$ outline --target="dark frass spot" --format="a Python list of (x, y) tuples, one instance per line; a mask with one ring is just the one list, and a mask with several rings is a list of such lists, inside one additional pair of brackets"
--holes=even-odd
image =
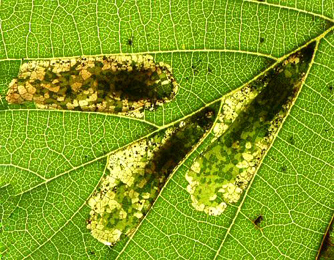
[[(193, 208), (211, 215), (221, 215), (229, 203), (236, 203), (259, 167), (264, 156), (275, 138), (280, 127), (292, 106), (299, 90), (307, 70), (309, 62), (312, 56), (314, 44), (292, 55), (280, 64), (255, 81), (237, 91), (227, 95), (223, 99), (222, 109), (213, 128), (214, 137), (211, 144), (196, 158), (185, 176), (189, 184), (187, 190), (190, 194)], [(293, 139), (289, 139), (290, 143), (293, 143)]]
[(261, 37), (260, 39), (260, 43), (262, 43), (266, 40), (265, 39)]
[(29, 102), (34, 102), (38, 108), (49, 109), (63, 109), (85, 111), (94, 111), (112, 113), (142, 117), (144, 109), (153, 109), (172, 99), (176, 94), (178, 87), (176, 81), (171, 72), (170, 66), (162, 62), (156, 63), (153, 61), (153, 57), (146, 55), (117, 55), (113, 56), (107, 56), (59, 60), (50, 60), (32, 61), (22, 64), (18, 78), (12, 80), (10, 84), (6, 99), (11, 104), (19, 104)]
[(97, 190), (90, 199), (88, 203), (91, 208), (90, 219), (91, 222), (86, 227), (91, 230), (93, 236), (104, 244), (113, 245), (123, 237), (130, 236), (142, 219), (147, 213), (172, 172), (212, 126), (216, 116), (218, 104), (216, 104), (199, 112), (176, 125), (156, 133), (133, 144), (111, 155), (108, 164), (109, 173), (101, 182)]
[(287, 171), (287, 167), (285, 165), (281, 167), (281, 171), (284, 173), (288, 172)]
[(261, 216), (260, 214), (254, 221), (254, 225), (258, 227), (259, 227), (261, 222), (262, 222), (263, 218), (262, 214)]
[(133, 44), (133, 40), (132, 39), (128, 39), (127, 44), (130, 46), (134, 45)]
[(295, 143), (294, 137), (292, 135), (290, 138), (289, 136), (288, 142), (292, 145), (296, 144)]
[(198, 66), (197, 65), (193, 65), (191, 66), (193, 73), (194, 77), (195, 76), (199, 73)]

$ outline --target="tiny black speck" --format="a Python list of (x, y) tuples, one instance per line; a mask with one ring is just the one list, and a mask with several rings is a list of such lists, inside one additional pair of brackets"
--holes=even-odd
[(287, 167), (286, 166), (282, 166), (281, 169), (282, 172), (286, 172), (287, 171)]
[(291, 145), (294, 145), (295, 143), (293, 136), (291, 136), (288, 140)]
[(259, 225), (263, 219), (263, 217), (264, 216), (260, 215), (254, 220), (254, 224), (257, 226), (259, 226)]

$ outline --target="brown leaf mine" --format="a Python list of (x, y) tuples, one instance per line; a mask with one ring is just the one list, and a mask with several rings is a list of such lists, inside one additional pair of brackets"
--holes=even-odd
[(152, 109), (172, 99), (178, 90), (178, 86), (172, 74), (170, 65), (162, 63), (155, 63), (152, 56), (146, 55), (114, 55), (112, 56), (94, 57), (66, 59), (58, 59), (34, 61), (27, 62), (21, 65), (18, 78), (12, 80), (10, 84), (6, 99), (11, 104), (21, 104), (25, 102), (34, 102), (37, 108), (48, 109), (61, 109), (85, 111), (94, 111), (112, 113), (119, 113), (132, 116), (141, 117), (144, 109)]
[(275, 138), (284, 120), (292, 106), (299, 91), (308, 67), (308, 64), (313, 52), (312, 46), (310, 46), (293, 55), (273, 69), (260, 79), (228, 95), (223, 99), (222, 110), (213, 129), (215, 136), (210, 144), (195, 160), (190, 169), (186, 174), (186, 178), (189, 184), (186, 190), (190, 193), (193, 207), (210, 215), (220, 215), (229, 204), (237, 202), (260, 166), (262, 160)]
[(107, 245), (113, 245), (123, 237), (127, 237), (132, 234), (142, 219), (151, 207), (171, 173), (175, 168), (200, 140), (203, 136), (212, 126), (216, 113), (214, 109), (208, 108), (199, 112), (174, 126), (168, 128), (132, 144), (110, 155), (108, 166), (109, 173), (103, 178), (97, 190), (87, 202), (91, 209), (87, 228), (91, 230), (93, 236), (101, 242)]

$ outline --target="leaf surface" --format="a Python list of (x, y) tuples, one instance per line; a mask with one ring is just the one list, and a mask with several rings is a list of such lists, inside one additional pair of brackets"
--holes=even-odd
[[(137, 259), (161, 258), (208, 259), (284, 259), (314, 259), (333, 214), (334, 205), (332, 152), (333, 148), (333, 122), (334, 46), (333, 27), (334, 1), (250, 1), (128, 1), (13, 1), (0, 3), (0, 221), (0, 250), (5, 259), (68, 259), (102, 258)], [(316, 42), (316, 50), (304, 83), (296, 102), (259, 170), (240, 201), (231, 206), (220, 216), (209, 216), (192, 208), (185, 175), (194, 159), (210, 141), (210, 134), (174, 172), (153, 206), (132, 237), (110, 248), (95, 240), (85, 225), (90, 210), (86, 203), (106, 171), (107, 156), (112, 152), (194, 113), (200, 109), (218, 100), (225, 94), (253, 80), (275, 63), (282, 61), (291, 53), (312, 41)], [(16, 76), (22, 60), (120, 53), (140, 53), (153, 55), (156, 61), (162, 61), (171, 65), (175, 77), (181, 86), (175, 100), (154, 111), (146, 112), (143, 119), (128, 118), (107, 114), (66, 111), (40, 110), (30, 107), (15, 107), (7, 104), (4, 98), (10, 81)], [(259, 215), (264, 216), (259, 230), (253, 222)]]

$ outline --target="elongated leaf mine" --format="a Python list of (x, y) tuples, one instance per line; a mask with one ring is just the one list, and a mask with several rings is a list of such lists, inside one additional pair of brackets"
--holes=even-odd
[(171, 67), (163, 62), (155, 63), (152, 56), (146, 55), (115, 55), (111, 56), (64, 59), (59, 59), (35, 61), (26, 62), (21, 65), (18, 78), (12, 80), (10, 84), (6, 99), (11, 104), (16, 103), (21, 104), (25, 102), (34, 102), (37, 108), (48, 109), (61, 109), (87, 111), (93, 111), (113, 113), (119, 113), (132, 116), (141, 117), (144, 109), (152, 109), (172, 99), (176, 94), (178, 86), (171, 72)]
[(173, 170), (191, 150), (194, 146), (212, 126), (216, 113), (214, 109), (207, 108), (180, 123), (130, 145), (129, 146), (110, 155), (108, 166), (109, 174), (103, 178), (98, 189), (89, 200), (88, 204), (91, 209), (89, 221), (87, 228), (91, 230), (93, 236), (100, 241), (107, 245), (113, 245), (123, 237), (130, 236), (152, 205)]
[(292, 106), (302, 83), (314, 48), (310, 46), (291, 56), (260, 79), (225, 97), (222, 106), (222, 110), (213, 129), (215, 137), (210, 145), (196, 158), (186, 176), (188, 182), (187, 191), (190, 193), (193, 207), (210, 215), (220, 215), (230, 203), (236, 203), (239, 199), (259, 167), (263, 158), (278, 132), (282, 123)]

